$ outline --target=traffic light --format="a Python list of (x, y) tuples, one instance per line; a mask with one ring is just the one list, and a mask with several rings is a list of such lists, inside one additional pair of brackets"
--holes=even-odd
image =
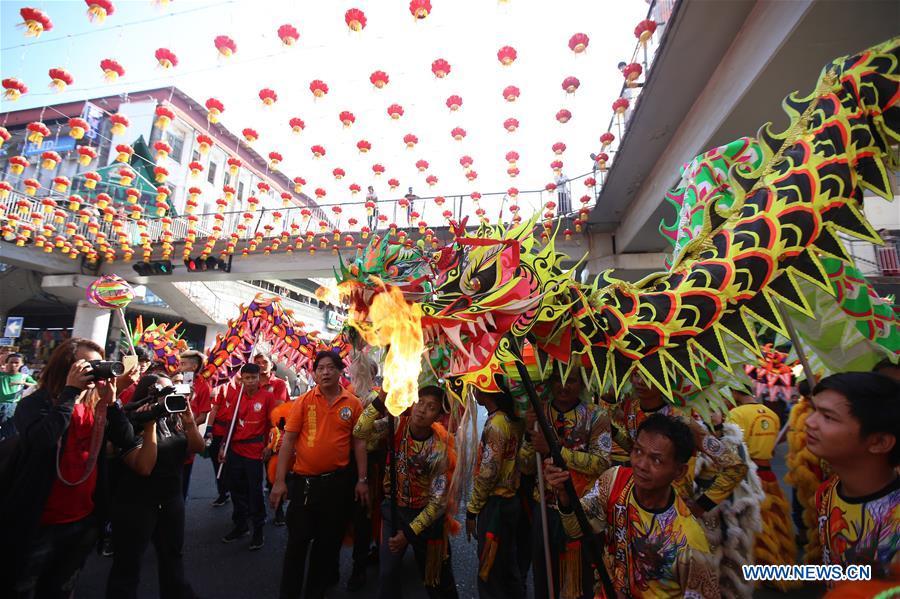
[(226, 262), (224, 259), (211, 256), (205, 258), (201, 256), (199, 257), (185, 259), (184, 264), (189, 272), (202, 272), (213, 271), (230, 272), (231, 267), (230, 260)]
[(160, 260), (158, 261), (138, 262), (133, 265), (133, 269), (141, 276), (172, 275), (174, 267), (170, 260)]

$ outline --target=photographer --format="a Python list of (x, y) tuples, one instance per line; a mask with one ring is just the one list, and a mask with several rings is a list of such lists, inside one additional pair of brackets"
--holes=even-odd
[(0, 502), (0, 526), (12, 557), (0, 561), (3, 571), (0, 575), (1, 595), (7, 597), (69, 597), (88, 553), (96, 542), (106, 506), (106, 461), (98, 458), (106, 440), (123, 453), (123, 461), (138, 472), (150, 473), (156, 460), (156, 445), (139, 446), (131, 425), (115, 401), (114, 377), (122, 373), (122, 363), (103, 362), (103, 349), (89, 339), (75, 338), (64, 341), (55, 349), (42, 373), (36, 391), (20, 401), (14, 419), (18, 434), (15, 448), (3, 471), (2, 498)]
[(107, 598), (123, 599), (137, 597), (141, 563), (144, 554), (152, 539), (157, 555), (160, 597), (178, 599), (194, 597), (193, 592), (185, 581), (182, 553), (185, 517), (182, 483), (183, 465), (187, 457), (202, 450), (204, 445), (187, 398), (176, 393), (170, 378), (158, 375), (145, 375), (138, 383), (127, 413), (135, 426), (143, 426), (142, 443), (156, 445), (156, 463), (149, 475), (126, 463), (119, 473), (118, 483), (113, 495), (112, 524), (115, 553), (107, 584)]

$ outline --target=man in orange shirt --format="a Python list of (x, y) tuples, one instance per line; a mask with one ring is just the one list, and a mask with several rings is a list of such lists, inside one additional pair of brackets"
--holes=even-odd
[[(287, 419), (283, 441), (279, 452), (275, 483), (270, 494), (270, 504), (274, 507), (287, 497), (291, 500), (287, 512), (288, 541), (284, 561), (280, 589), (281, 599), (299, 599), (304, 585), (304, 567), (310, 542), (314, 540), (316, 549), (310, 557), (307, 597), (316, 598), (323, 596), (326, 587), (337, 582), (340, 544), (351, 509), (353, 477), (349, 467), (351, 447), (354, 452), (358, 474), (356, 498), (364, 503), (368, 500), (366, 442), (353, 439), (353, 429), (362, 411), (360, 400), (342, 388), (339, 383), (344, 364), (339, 355), (333, 352), (319, 352), (313, 363), (316, 386), (297, 400)], [(288, 468), (293, 462), (291, 478), (287, 480)]]
[[(266, 518), (265, 501), (262, 488), (264, 473), (263, 454), (269, 428), (269, 416), (275, 405), (275, 398), (271, 393), (259, 387), (259, 367), (255, 364), (245, 364), (241, 370), (242, 389), (230, 389), (229, 393), (233, 398), (226, 398), (225, 403), (230, 406), (228, 420), (234, 419), (234, 425), (226, 455), (224, 445), (220, 451), (220, 461), (225, 461), (225, 471), (232, 496), (234, 528), (221, 540), (226, 543), (232, 542), (250, 532), (247, 522), (251, 520), (253, 527), (253, 534), (249, 549), (259, 550), (264, 544), (263, 526)], [(238, 394), (241, 399), (238, 406)]]

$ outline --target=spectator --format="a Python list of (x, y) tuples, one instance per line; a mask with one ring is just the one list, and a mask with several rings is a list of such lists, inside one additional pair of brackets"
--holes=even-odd
[[(194, 350), (189, 350), (180, 354), (179, 361), (179, 373), (188, 378), (185, 383), (191, 385), (192, 390), (190, 400), (190, 407), (195, 419), (195, 424), (199, 427), (206, 424), (211, 408), (211, 392), (210, 387), (206, 379), (200, 375), (205, 363), (205, 358), (202, 353)], [(188, 493), (192, 468), (195, 456), (198, 452), (190, 452), (186, 459), (182, 478), (183, 486), (183, 496), (186, 500)]]
[(253, 357), (253, 362), (260, 367), (260, 387), (273, 394), (277, 405), (285, 402), (290, 399), (286, 382), (282, 379), (275, 376), (276, 367), (267, 355), (260, 353)]
[[(340, 386), (340, 377), (345, 365), (336, 352), (319, 352), (314, 360), (313, 369), (317, 385), (297, 400), (287, 419), (270, 501), (273, 508), (286, 498), (290, 499), (287, 514), (288, 540), (282, 572), (280, 595), (282, 599), (300, 598), (305, 578), (304, 567), (310, 542), (314, 542), (314, 550), (310, 556), (309, 573), (306, 583), (307, 597), (318, 598), (339, 579), (338, 559), (341, 541), (351, 508), (353, 477), (349, 467), (351, 447), (356, 457), (358, 481), (366, 483), (366, 462), (365, 443), (354, 441), (352, 432), (362, 410), (360, 400)], [(357, 499), (366, 501), (368, 496), (357, 484)], [(292, 463), (292, 475), (289, 480), (286, 475)]]
[(35, 385), (36, 381), (30, 376), (23, 372), (23, 356), (18, 353), (8, 353), (3, 362), (3, 369), (0, 373), (0, 440), (7, 438), (13, 431), (12, 421), (15, 410), (24, 390)]
[(67, 597), (72, 593), (85, 558), (97, 540), (105, 513), (106, 460), (98, 460), (106, 441), (123, 453), (123, 462), (138, 472), (148, 475), (155, 465), (156, 449), (154, 442), (140, 445), (129, 422), (115, 401), (115, 384), (113, 380), (95, 380), (91, 361), (103, 359), (102, 348), (88, 339), (73, 338), (63, 342), (55, 349), (42, 373), (35, 392), (21, 400), (14, 418), (19, 437), (13, 468), (1, 485), (0, 527), (6, 539), (17, 546), (10, 559), (0, 560), (1, 596), (48, 597)]
[(419, 197), (413, 193), (413, 188), (409, 186), (408, 193), (403, 197), (408, 201), (407, 212), (407, 218), (409, 223), (412, 224), (412, 214), (415, 210), (414, 203)]
[(561, 170), (556, 178), (555, 182), (558, 195), (558, 215), (561, 217), (567, 215), (571, 210), (571, 206), (569, 186), (569, 179)]
[(141, 443), (156, 444), (156, 463), (149, 475), (126, 465), (119, 473), (111, 513), (113, 537), (115, 552), (107, 583), (106, 595), (108, 599), (135, 599), (137, 595), (142, 558), (152, 540), (156, 552), (159, 583), (159, 596), (166, 599), (191, 599), (193, 593), (186, 581), (182, 556), (185, 518), (182, 477), (185, 460), (191, 454), (202, 451), (204, 444), (189, 403), (185, 412), (170, 414), (158, 419), (146, 416), (172, 389), (172, 380), (156, 375), (146, 375), (137, 384), (128, 412), (137, 426), (144, 422)]

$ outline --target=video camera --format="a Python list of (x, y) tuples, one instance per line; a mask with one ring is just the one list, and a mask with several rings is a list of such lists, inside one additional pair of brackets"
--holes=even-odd
[(91, 365), (91, 374), (94, 381), (107, 380), (120, 376), (125, 372), (124, 363), (117, 361), (92, 360), (88, 363)]
[[(152, 387), (145, 399), (127, 404), (124, 409), (133, 426), (141, 426), (149, 422), (171, 415), (185, 412), (188, 408), (188, 398), (190, 394), (190, 387), (186, 385), (177, 385), (161, 388)], [(138, 408), (148, 404), (153, 404), (148, 411), (137, 412)]]

